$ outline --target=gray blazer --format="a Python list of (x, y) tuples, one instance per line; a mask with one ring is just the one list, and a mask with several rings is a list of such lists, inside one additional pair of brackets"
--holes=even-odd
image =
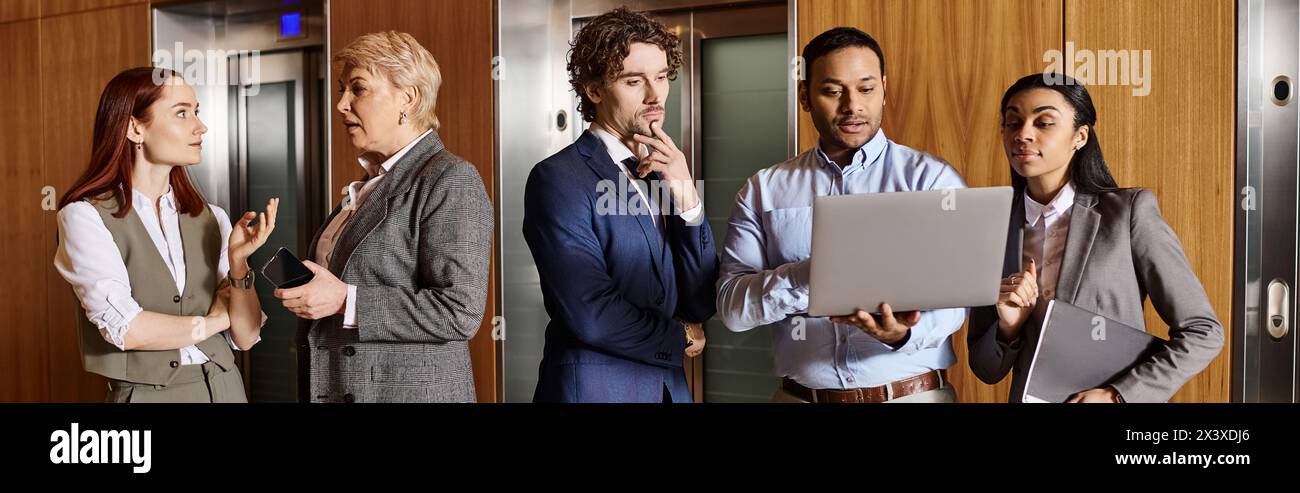
[[(1070, 224), (1057, 287), (1057, 299), (1145, 331), (1143, 308), (1147, 295), (1164, 323), (1171, 329), (1164, 349), (1111, 383), (1126, 402), (1165, 402), (1219, 353), (1224, 343), (1223, 330), (1199, 281), (1184, 254), (1179, 239), (1163, 219), (1153, 193), (1143, 189), (1122, 189), (1100, 195), (1077, 193), (1071, 212)], [(972, 309), (968, 335), (969, 359), (972, 370), (983, 381), (993, 385), (1014, 369), (1010, 399), (1018, 403), (1032, 351), (1023, 347), (1024, 334), (1010, 345), (996, 339), (997, 315), (993, 305)], [(1003, 275), (1007, 276), (1019, 270), (1022, 252), (1016, 251), (1024, 221), (1023, 198), (1018, 193), (1013, 201)]]
[[(357, 329), (342, 329), (342, 314), (314, 321), (307, 335), (306, 359), (310, 367), (310, 402), (474, 402), (475, 392), (467, 341), (477, 333), (485, 310), (493, 225), (493, 208), (475, 166), (446, 150), (436, 131), (420, 140), (393, 166), (351, 218), (335, 244), (329, 270), (345, 282), (357, 286), (355, 304)], [(326, 224), (341, 210), (336, 207)], [(319, 230), (311, 248), (319, 241)]]

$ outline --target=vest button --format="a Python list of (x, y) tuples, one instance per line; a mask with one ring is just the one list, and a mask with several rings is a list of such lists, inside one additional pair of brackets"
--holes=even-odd
[(173, 302), (178, 303), (181, 301), (181, 297), (178, 295), (177, 295), (173, 297)]
[(180, 365), (178, 361), (177, 361), (174, 360), (169, 362), (169, 366), (172, 368), (178, 368)]
[(355, 348), (351, 346), (347, 346), (343, 348), (343, 352), (345, 355), (350, 357), (355, 355), (356, 353)]

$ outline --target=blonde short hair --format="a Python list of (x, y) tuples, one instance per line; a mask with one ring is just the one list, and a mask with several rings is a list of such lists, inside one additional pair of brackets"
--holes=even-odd
[(343, 64), (344, 70), (350, 67), (361, 68), (386, 79), (398, 89), (413, 87), (417, 93), (415, 105), (408, 114), (409, 118), (422, 127), (437, 130), (440, 124), (435, 112), (437, 96), (442, 80), (438, 65), (434, 57), (409, 34), (395, 31), (368, 33), (355, 39), (333, 57), (334, 62)]

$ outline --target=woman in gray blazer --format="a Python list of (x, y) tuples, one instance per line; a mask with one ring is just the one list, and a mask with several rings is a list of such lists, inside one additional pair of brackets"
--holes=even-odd
[[(1002, 141), (1010, 164), (1015, 195), (1010, 221), (1008, 247), (998, 303), (972, 310), (968, 335), (971, 369), (983, 381), (993, 385), (1014, 369), (1011, 401), (1019, 401), (1031, 352), (1024, 347), (1024, 327), (1034, 307), (1053, 298), (1144, 330), (1143, 304), (1147, 295), (1170, 331), (1164, 348), (1102, 388), (1080, 390), (1068, 402), (1164, 402), (1207, 365), (1223, 348), (1223, 330), (1200, 283), (1183, 252), (1180, 241), (1161, 216), (1155, 196), (1148, 189), (1119, 189), (1103, 158), (1095, 130), (1097, 114), (1086, 88), (1077, 81), (1059, 74), (1031, 74), (1012, 84), (1002, 99)], [(1023, 249), (1017, 250), (1023, 233)]]
[(439, 123), (434, 110), (441, 77), (433, 57), (409, 34), (390, 31), (360, 36), (335, 56), (334, 61), (343, 65), (337, 108), (366, 176), (343, 189), (343, 198), (316, 236), (306, 264), (316, 275), (306, 286), (275, 291), (285, 307), (301, 318), (313, 320), (301, 357), (310, 360), (310, 402), (473, 402), (476, 396), (467, 343), (480, 326), (485, 308), (493, 225), (492, 207), (476, 167), (446, 150), (437, 132)]

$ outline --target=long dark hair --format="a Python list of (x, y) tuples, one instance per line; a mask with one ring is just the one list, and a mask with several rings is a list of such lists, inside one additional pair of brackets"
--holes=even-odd
[[(1074, 126), (1076, 130), (1084, 126), (1088, 127), (1088, 138), (1085, 144), (1073, 157), (1069, 165), (1070, 180), (1075, 190), (1082, 193), (1096, 194), (1116, 191), (1118, 187), (1104, 159), (1099, 143), (1096, 128), (1097, 113), (1090, 96), (1084, 85), (1076, 80), (1063, 74), (1043, 73), (1026, 75), (1007, 88), (1002, 99), (1000, 109), (1003, 116), (1011, 98), (1022, 91), (1039, 88), (1048, 89), (1059, 92), (1075, 111)], [(1010, 173), (1014, 190), (1024, 192), (1028, 180), (1012, 168)]]
[[(150, 119), (148, 108), (161, 97), (165, 82), (159, 83), (157, 77), (165, 80), (182, 77), (170, 69), (139, 67), (122, 71), (108, 83), (100, 98), (94, 126), (90, 159), (85, 170), (58, 203), (60, 209), (72, 203), (89, 198), (94, 199), (108, 193), (117, 199), (118, 209), (114, 216), (120, 218), (124, 217), (132, 210), (132, 175), (134, 156), (131, 143), (125, 138), (132, 118), (147, 124)], [(171, 170), (169, 179), (177, 204), (177, 211), (198, 217), (205, 206), (204, 199), (190, 181), (185, 168), (178, 165)]]

